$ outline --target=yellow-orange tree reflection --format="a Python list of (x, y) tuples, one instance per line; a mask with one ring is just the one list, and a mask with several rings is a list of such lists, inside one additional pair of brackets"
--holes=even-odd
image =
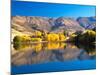
[(20, 43), (22, 44), (14, 44), (14, 46), (15, 50), (24, 51), (30, 49), (30, 48), (36, 51), (37, 52), (41, 51), (42, 50), (51, 50), (58, 49), (62, 49), (66, 48), (67, 44), (62, 42), (52, 42), (48, 43), (41, 43), (27, 44), (22, 43), (24, 44)]

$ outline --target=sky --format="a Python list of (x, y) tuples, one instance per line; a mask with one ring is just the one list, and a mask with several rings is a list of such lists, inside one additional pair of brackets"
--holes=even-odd
[(81, 17), (88, 17), (95, 16), (96, 13), (95, 12), (96, 6), (90, 5), (83, 5), (69, 4), (64, 4), (50, 3), (37, 2), (33, 2), (19, 1), (12, 1), (11, 10), (11, 15), (14, 16), (18, 15), (21, 16), (36, 16), (51, 17), (76, 17), (74, 18)]

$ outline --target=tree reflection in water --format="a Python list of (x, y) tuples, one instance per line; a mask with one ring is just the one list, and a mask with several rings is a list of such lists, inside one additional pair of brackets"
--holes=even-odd
[(95, 45), (93, 44), (84, 45), (82, 44), (75, 44), (60, 42), (52, 42), (48, 43), (43, 43), (27, 44), (19, 44), (21, 45), (16, 44), (18, 45), (14, 44), (13, 48), (14, 46), (15, 51), (17, 51), (17, 53), (13, 54), (12, 55), (12, 64), (14, 65), (18, 65), (31, 64), (35, 64), (47, 62), (56, 61), (65, 61), (78, 60), (95, 59), (96, 52), (95, 51)]

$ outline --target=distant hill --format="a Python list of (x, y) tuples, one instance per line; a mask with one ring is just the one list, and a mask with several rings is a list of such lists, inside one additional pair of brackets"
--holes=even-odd
[(56, 29), (55, 30), (57, 29), (57, 31), (61, 30), (74, 31), (83, 31), (85, 29), (81, 26), (80, 25), (76, 20), (72, 18), (61, 17), (57, 18), (54, 22), (56, 24), (52, 27)]
[(96, 17), (79, 17), (77, 20), (81, 26), (85, 28), (86, 29), (94, 29), (96, 26)]

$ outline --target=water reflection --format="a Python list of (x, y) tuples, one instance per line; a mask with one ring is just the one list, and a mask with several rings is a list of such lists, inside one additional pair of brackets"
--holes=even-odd
[[(53, 42), (49, 42), (51, 43), (40, 43), (26, 44), (14, 44), (14, 46), (13, 46), (15, 50), (23, 51), (28, 49), (31, 48), (35, 51), (38, 52), (42, 50), (47, 50), (60, 49), (65, 49), (67, 45), (67, 43), (55, 42), (57, 43)], [(73, 48), (76, 46), (71, 46)]]
[(12, 64), (17, 66), (18, 65), (33, 64), (47, 63), (47, 62), (62, 61), (60, 62), (64, 61), (79, 60), (86, 60), (95, 59), (96, 52), (95, 51), (95, 45), (91, 44), (93, 45), (78, 45), (80, 44), (75, 45), (70, 43), (58, 42), (52, 42), (50, 43), (42, 43), (28, 44), (24, 44), (14, 45), (13, 47), (15, 48), (12, 50), (16, 52), (14, 53), (12, 53)]
[(96, 50), (95, 52), (96, 48), (95, 44), (91, 43), (92, 44), (75, 44), (78, 48), (82, 48), (83, 49), (91, 56), (96, 55)]

